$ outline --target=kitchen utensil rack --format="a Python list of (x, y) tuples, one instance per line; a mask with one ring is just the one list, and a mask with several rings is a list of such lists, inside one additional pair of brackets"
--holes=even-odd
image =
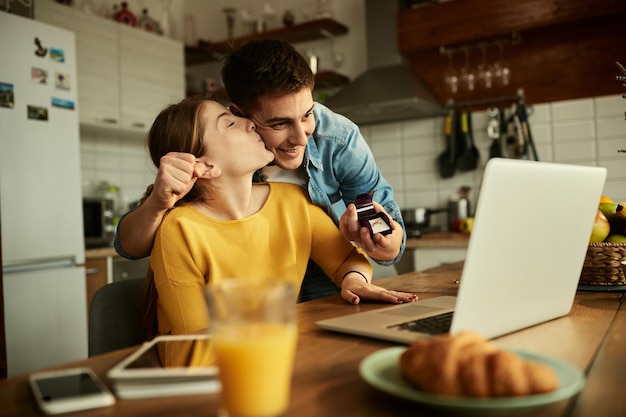
[(449, 99), (447, 103), (447, 108), (470, 108), (477, 111), (477, 108), (489, 107), (495, 104), (499, 104), (512, 102), (519, 103), (524, 103), (524, 90), (521, 88), (519, 88), (516, 95), (504, 96), (500, 96), (481, 99), (470, 100), (462, 101), (456, 101), (453, 99)]

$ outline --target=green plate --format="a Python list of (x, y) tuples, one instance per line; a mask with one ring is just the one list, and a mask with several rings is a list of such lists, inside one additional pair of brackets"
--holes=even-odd
[(492, 410), (505, 410), (539, 406), (559, 401), (570, 397), (581, 391), (585, 384), (586, 379), (582, 372), (567, 362), (538, 354), (521, 351), (516, 351), (522, 358), (539, 362), (549, 366), (556, 372), (559, 380), (559, 388), (555, 391), (548, 393), (520, 397), (494, 398), (477, 398), (441, 396), (422, 392), (409, 385), (402, 376), (399, 367), (399, 356), (408, 348), (399, 346), (381, 350), (370, 355), (361, 362), (359, 369), (361, 377), (368, 383), (379, 390), (398, 397), (432, 406), (457, 409), (485, 411)]

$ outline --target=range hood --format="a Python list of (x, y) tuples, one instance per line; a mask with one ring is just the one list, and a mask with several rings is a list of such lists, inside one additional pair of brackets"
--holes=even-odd
[(356, 123), (361, 125), (440, 116), (444, 114), (444, 108), (426, 86), (400, 57), (397, 45), (397, 1), (365, 0), (367, 46), (368, 50), (368, 70), (338, 92), (327, 99), (325, 104), (334, 111), (347, 117)]

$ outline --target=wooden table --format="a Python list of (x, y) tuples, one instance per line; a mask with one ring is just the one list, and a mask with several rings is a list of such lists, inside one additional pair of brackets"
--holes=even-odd
[[(626, 309), (622, 307), (622, 294), (605, 292), (578, 292), (572, 312), (567, 316), (496, 339), (498, 345), (534, 351), (566, 360), (585, 371), (588, 381), (581, 394), (570, 399), (539, 408), (515, 411), (514, 416), (534, 416), (610, 417), (626, 415)], [(395, 398), (376, 390), (363, 381), (358, 374), (359, 362), (368, 355), (393, 344), (380, 341), (322, 331), (315, 326), (315, 320), (356, 312), (380, 308), (383, 304), (367, 303), (357, 306), (347, 305), (337, 295), (298, 305), (300, 335), (293, 380), (291, 403), (288, 416), (307, 417), (341, 416), (346, 417), (425, 416), (458, 415), (447, 411), (429, 409), (419, 404)], [(140, 400), (118, 400), (114, 406), (70, 414), (74, 416), (215, 416), (219, 403), (219, 394), (186, 396)], [(386, 288), (415, 292), (424, 298), (445, 294), (456, 294), (461, 268), (461, 263), (441, 267), (421, 273), (410, 273), (375, 281)], [(39, 415), (27, 382), (27, 374), (0, 381), (0, 416), (22, 416)], [(106, 381), (106, 371), (136, 348), (129, 348), (65, 365), (61, 367), (89, 366)]]

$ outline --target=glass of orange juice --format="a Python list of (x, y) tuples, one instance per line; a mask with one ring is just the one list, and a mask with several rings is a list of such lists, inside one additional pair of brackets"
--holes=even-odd
[(296, 291), (293, 285), (285, 282), (257, 281), (251, 279), (234, 278), (222, 280), (207, 287), (207, 300), (209, 308), (211, 334), (222, 386), (222, 397), (220, 415), (231, 417), (276, 417), (284, 415), (288, 408), (294, 359), (297, 339), (297, 333), (295, 309), (296, 301)]

